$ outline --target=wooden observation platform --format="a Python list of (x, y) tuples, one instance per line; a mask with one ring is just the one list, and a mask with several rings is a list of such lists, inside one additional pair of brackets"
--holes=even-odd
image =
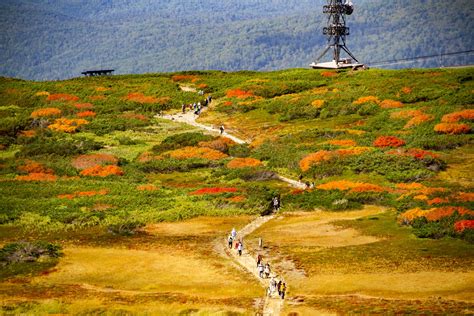
[(114, 69), (106, 69), (104, 70), (90, 70), (82, 72), (83, 75), (88, 76), (96, 76), (111, 75), (114, 71)]

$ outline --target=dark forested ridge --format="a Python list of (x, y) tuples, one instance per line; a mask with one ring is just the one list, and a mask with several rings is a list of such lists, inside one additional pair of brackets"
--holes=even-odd
[[(324, 1), (304, 0), (188, 0), (114, 0), (5, 0), (0, 3), (0, 75), (40, 80), (65, 78), (78, 76), (82, 70), (97, 68), (114, 68), (119, 73), (137, 73), (200, 69), (240, 70), (244, 69), (265, 70), (306, 66), (315, 59), (325, 44), (321, 29), (325, 22), (321, 6)], [(470, 31), (474, 28), (474, 6), (472, 0), (366, 1), (355, 1), (357, 11), (347, 20), (352, 31), (347, 44), (360, 60), (369, 64), (379, 61), (470, 50), (474, 49), (474, 39)], [(401, 65), (412, 67), (432, 67), (474, 63), (474, 53), (462, 55), (427, 59)]]

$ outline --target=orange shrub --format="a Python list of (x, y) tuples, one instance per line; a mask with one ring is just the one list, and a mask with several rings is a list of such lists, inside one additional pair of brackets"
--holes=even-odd
[(380, 148), (389, 147), (399, 147), (404, 145), (405, 143), (405, 141), (394, 136), (380, 136), (374, 141), (373, 145), (376, 147), (382, 147)]
[(223, 104), (223, 105), (228, 106), (232, 106), (233, 104), (233, 102), (231, 101), (225, 101)]
[(36, 134), (37, 134), (35, 130), (23, 130), (25, 131), (20, 131), (20, 136), (24, 137), (29, 138), (36, 136)]
[(428, 200), (428, 196), (424, 194), (420, 194), (415, 196), (412, 198), (415, 200), (425, 201)]
[(52, 174), (46, 173), (30, 173), (30, 174), (22, 176), (16, 176), (16, 178), (15, 179), (19, 181), (56, 181), (57, 177), (57, 176)]
[(204, 83), (200, 83), (202, 84), (198, 84), (197, 87), (197, 88), (201, 89), (205, 89), (208, 88), (208, 85)]
[(31, 113), (31, 117), (33, 118), (44, 117), (58, 116), (61, 114), (61, 110), (57, 108), (42, 108), (36, 110)]
[(445, 199), (438, 197), (427, 201), (427, 204), (431, 206), (431, 205), (438, 204), (442, 204), (449, 203), (449, 200), (444, 198)]
[(113, 165), (111, 165), (103, 166), (98, 165), (96, 166), (85, 169), (80, 172), (81, 175), (85, 176), (102, 177), (106, 177), (112, 175), (122, 176), (124, 173), (120, 167)]
[(257, 167), (262, 165), (262, 163), (260, 160), (252, 158), (234, 158), (234, 159), (230, 161), (227, 165), (228, 168), (233, 169), (243, 168), (250, 167)]
[(458, 194), (454, 196), (454, 198), (456, 201), (465, 202), (474, 202), (474, 192), (459, 192)]
[(327, 161), (331, 159), (333, 154), (329, 151), (322, 150), (315, 153), (310, 154), (303, 158), (299, 163), (299, 165), (302, 171), (306, 171), (310, 169), (313, 164), (317, 164), (323, 161)]
[(169, 152), (168, 153), (171, 158), (180, 159), (201, 158), (211, 160), (217, 160), (222, 159), (228, 157), (227, 155), (219, 151), (210, 148), (204, 147), (186, 147)]
[(184, 81), (188, 81), (195, 82), (199, 80), (199, 77), (195, 75), (173, 75), (171, 78), (172, 81), (177, 82)]
[(47, 98), (48, 101), (70, 101), (72, 102), (77, 101), (80, 99), (77, 96), (69, 94), (50, 94)]
[(435, 125), (434, 130), (435, 131), (439, 133), (448, 134), (466, 134), (470, 132), (470, 128), (469, 125), (465, 124), (447, 123), (442, 123)]
[(448, 217), (454, 214), (454, 212), (458, 212), (460, 216), (461, 215), (466, 215), (464, 214), (474, 215), (474, 212), (471, 211), (465, 208), (461, 207), (445, 206), (447, 207), (436, 208), (431, 210), (425, 214), (426, 219), (429, 221), (437, 221), (445, 217)]
[(423, 210), (420, 208), (413, 208), (415, 209), (411, 209), (404, 212), (398, 216), (398, 221), (402, 223), (407, 224), (411, 223), (414, 219), (425, 216), (427, 213), (431, 211), (432, 210)]
[(99, 195), (105, 195), (109, 192), (108, 191), (107, 189), (102, 189), (98, 191), (87, 191), (77, 192), (70, 194), (62, 194), (57, 196), (58, 198), (65, 199), (73, 199), (77, 197), (89, 197)]
[(82, 119), (73, 119), (61, 118), (55, 120), (54, 124), (49, 125), (48, 128), (52, 130), (57, 131), (71, 133), (75, 133), (80, 126), (90, 123), (86, 120)]
[(110, 164), (115, 165), (118, 163), (118, 158), (110, 154), (100, 153), (95, 154), (87, 154), (78, 156), (72, 160), (72, 165), (73, 167), (80, 170), (85, 169), (99, 165), (106, 165)]
[(381, 107), (386, 109), (395, 108), (400, 108), (404, 106), (402, 102), (398, 101), (392, 100), (387, 99), (387, 100), (382, 101), (380, 104)]
[(97, 87), (94, 89), (99, 92), (102, 92), (110, 90), (111, 89), (101, 86)]
[(326, 143), (337, 146), (348, 146), (350, 147), (355, 146), (357, 145), (355, 141), (353, 140), (347, 139), (343, 139), (345, 140), (331, 140)]
[(214, 140), (208, 141), (203, 141), (198, 144), (201, 147), (206, 147), (212, 149), (217, 150), (221, 152), (226, 152), (228, 148), (233, 146), (236, 144), (232, 140), (224, 137), (220, 137), (220, 138)]
[(159, 100), (154, 97), (150, 96), (146, 96), (142, 93), (129, 93), (126, 98), (127, 100), (135, 102), (144, 104), (157, 103), (158, 101)]
[(355, 148), (343, 149), (339, 149), (334, 151), (330, 151), (322, 150), (315, 153), (310, 154), (303, 158), (299, 163), (300, 167), (302, 171), (306, 171), (310, 169), (312, 165), (320, 163), (324, 161), (328, 161), (335, 157), (341, 156), (345, 156), (358, 155), (371, 149), (367, 147), (353, 147)]
[(317, 108), (321, 108), (324, 104), (325, 102), (326, 101), (322, 100), (316, 99), (318, 100), (314, 100), (311, 104), (313, 106)]
[(231, 202), (237, 203), (242, 202), (246, 200), (246, 197), (242, 195), (240, 195), (232, 197), (225, 199)]
[(412, 92), (412, 88), (408, 87), (404, 87), (401, 89), (401, 93), (402, 92), (405, 94), (410, 94)]
[(255, 95), (250, 91), (244, 91), (240, 89), (235, 89), (233, 90), (229, 90), (227, 91), (226, 96), (230, 98), (232, 97), (241, 98), (245, 98), (252, 97)]
[(95, 117), (96, 115), (97, 114), (93, 111), (85, 111), (77, 113), (77, 116), (82, 118), (85, 117)]
[(152, 184), (143, 184), (145, 185), (141, 185), (137, 186), (137, 190), (142, 191), (155, 191), (159, 189), (158, 187)]
[(351, 190), (351, 192), (382, 192), (386, 190), (382, 187), (377, 185), (366, 183), (358, 182), (354, 182), (346, 180), (341, 180), (337, 181), (333, 181), (322, 184), (317, 186), (317, 189), (324, 190), (340, 190), (342, 191)]
[(434, 116), (426, 114), (422, 114), (420, 115), (414, 116), (413, 118), (408, 121), (404, 127), (406, 129), (415, 126), (417, 126), (423, 123), (431, 121), (434, 119)]
[(451, 113), (443, 116), (442, 118), (442, 122), (445, 123), (455, 123), (461, 120), (474, 120), (474, 109), (468, 109), (460, 111)]
[(368, 96), (364, 97), (361, 97), (357, 100), (352, 103), (359, 105), (367, 103), (374, 103), (379, 104), (380, 102), (379, 98), (374, 96)]
[(229, 193), (233, 193), (238, 191), (238, 189), (233, 187), (215, 187), (213, 188), (203, 188), (190, 193), (191, 195), (195, 195), (214, 194)]
[(402, 111), (392, 112), (390, 115), (391, 118), (396, 119), (405, 119), (412, 118), (418, 116), (423, 115), (425, 114), (421, 111), (419, 110), (400, 110)]
[(18, 166), (17, 170), (22, 171), (28, 173), (39, 173), (50, 174), (54, 174), (54, 171), (51, 169), (46, 167), (42, 164), (34, 161), (28, 160), (24, 165)]
[(36, 93), (35, 96), (49, 96), (50, 94), (49, 92), (45, 91), (40, 91)]
[(93, 104), (89, 103), (77, 103), (73, 105), (75, 106), (74, 107), (80, 110), (85, 110), (92, 109), (94, 107)]
[(336, 74), (338, 73), (329, 71), (325, 71), (321, 73), (321, 77), (322, 76), (326, 78), (334, 77), (338, 75)]
[(412, 182), (414, 183), (402, 183), (396, 184), (396, 188), (406, 190), (420, 190), (426, 188), (423, 184)]

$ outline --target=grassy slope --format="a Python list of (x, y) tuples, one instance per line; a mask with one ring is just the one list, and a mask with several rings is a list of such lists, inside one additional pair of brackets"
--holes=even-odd
[[(0, 79), (1, 141), (1, 209), (0, 244), (22, 239), (47, 239), (64, 245), (66, 256), (60, 260), (58, 271), (34, 279), (33, 295), (20, 294), (16, 299), (42, 302), (39, 308), (31, 305), (17, 308), (80, 311), (83, 301), (98, 308), (126, 308), (105, 298), (93, 301), (89, 295), (98, 289), (80, 287), (90, 279), (93, 286), (128, 291), (165, 291), (189, 297), (199, 309), (219, 308), (230, 303), (223, 297), (216, 297), (213, 288), (204, 279), (205, 274), (218, 281), (223, 271), (235, 271), (228, 265), (207, 258), (210, 241), (230, 228), (229, 224), (215, 223), (216, 231), (200, 240), (203, 232), (199, 229), (184, 237), (166, 229), (173, 227), (180, 232), (189, 228), (178, 225), (159, 231), (160, 238), (154, 243), (155, 234), (117, 239), (105, 231), (108, 225), (134, 219), (146, 223), (180, 220), (201, 215), (224, 215), (254, 214), (266, 207), (268, 199), (278, 191), (282, 195), (284, 211), (332, 208), (334, 200), (349, 199), (349, 207), (369, 202), (395, 207), (400, 212), (412, 207), (429, 208), (425, 201), (413, 200), (413, 194), (401, 201), (396, 200), (400, 193), (353, 197), (350, 193), (316, 191), (296, 195), (276, 181), (254, 181), (244, 177), (265, 170), (275, 170), (282, 174), (295, 177), (300, 174), (319, 184), (342, 179), (377, 184), (393, 190), (397, 182), (409, 181), (412, 173), (424, 175), (417, 179), (427, 186), (446, 187), (449, 191), (443, 194), (452, 200), (457, 192), (472, 192), (472, 135), (440, 135), (432, 130), (443, 115), (473, 107), (473, 68), (464, 69), (344, 72), (336, 73), (297, 69), (266, 73), (250, 72), (188, 72), (181, 81), (172, 80), (172, 74), (86, 78), (55, 82), (30, 82), (6, 79)], [(307, 281), (291, 281), (299, 288), (292, 293), (306, 297), (309, 308), (318, 305), (345, 312), (353, 310), (350, 303), (318, 298), (315, 294), (365, 293), (402, 298), (436, 295), (470, 300), (468, 267), (472, 265), (472, 244), (450, 238), (439, 240), (416, 239), (411, 228), (397, 226), (394, 212), (386, 212), (376, 220), (348, 221), (337, 224), (347, 228), (337, 240), (306, 233), (322, 215), (316, 213), (293, 225), (291, 220), (269, 225), (259, 232), (281, 256), (290, 258), (296, 265), (309, 273)], [(262, 160), (265, 166), (257, 170), (234, 171), (225, 167), (230, 157), (203, 168), (191, 167), (184, 171), (158, 172), (148, 169), (136, 159), (168, 136), (196, 130), (152, 117), (160, 110), (178, 111), (180, 104), (199, 100), (195, 93), (181, 91), (179, 84), (204, 89), (215, 97), (211, 109), (198, 118), (201, 122), (217, 125), (224, 123), (227, 130), (252, 142), (248, 155)], [(73, 94), (79, 98), (78, 103), (90, 102), (97, 115), (80, 132), (70, 135), (34, 128), (38, 136), (31, 138), (21, 136), (21, 131), (32, 129), (30, 114), (37, 108), (58, 107), (68, 119), (76, 117), (75, 102), (48, 101), (46, 95), (35, 95), (42, 91)], [(49, 147), (41, 141), (50, 140), (59, 144), (74, 141), (84, 142), (84, 136), (86, 140), (103, 142), (102, 148), (85, 152), (113, 154), (119, 158), (124, 175), (103, 178), (84, 177), (70, 164), (79, 153), (58, 152), (40, 153)], [(321, 150), (333, 151), (342, 148), (326, 143), (333, 139), (354, 141), (359, 146), (370, 147), (383, 161), (377, 170), (388, 169), (387, 173), (354, 171), (357, 157), (342, 158), (334, 164), (326, 162), (303, 173), (298, 163), (307, 154)], [(397, 165), (387, 160), (387, 150), (373, 148), (373, 141), (380, 135), (398, 136), (406, 141), (404, 148), (420, 148), (434, 152), (449, 165), (446, 171), (433, 172), (414, 159), (403, 161), (411, 167), (390, 174)], [(390, 119), (390, 114), (401, 109), (385, 109), (374, 103), (355, 105), (353, 101), (366, 96), (401, 101), (404, 109), (420, 110), (433, 118), (415, 127), (404, 128), (407, 120)], [(191, 267), (199, 270), (192, 284), (205, 289), (202, 297), (191, 287), (168, 281), (174, 267), (165, 270), (169, 254), (183, 255)], [(37, 161), (52, 169), (61, 178), (54, 182), (24, 182), (14, 178), (25, 173), (18, 169), (28, 160)], [(215, 187), (237, 187), (238, 192), (214, 196), (196, 196), (188, 194), (198, 188)], [(44, 288), (53, 289), (58, 283), (75, 290), (77, 295), (64, 298), (60, 294), (40, 295)], [(58, 194), (107, 189), (107, 194), (62, 200)], [(133, 266), (156, 262), (157, 266), (140, 268), (140, 277), (131, 278), (122, 273), (126, 262)], [(250, 297), (258, 297), (257, 288), (243, 292), (243, 306), (233, 306), (234, 311), (252, 310)], [(127, 100), (130, 93), (140, 93), (156, 98), (152, 104)], [(134, 297), (128, 304), (137, 308), (150, 307), (148, 299)], [(383, 285), (392, 282), (395, 270), (402, 280), (393, 291), (384, 290)], [(273, 239), (284, 225), (295, 238)], [(117, 278), (105, 277), (99, 271), (102, 260), (110, 260), (106, 273)], [(10, 282), (2, 297), (9, 298), (19, 287)], [(157, 191), (138, 191), (137, 187), (144, 184), (155, 184)], [(147, 122), (121, 117), (140, 114), (148, 118)], [(213, 219), (206, 218), (194, 223), (200, 227), (213, 223)], [(183, 308), (163, 302), (163, 311)], [(346, 213), (329, 213), (328, 218), (343, 219)], [(472, 209), (472, 202), (455, 202), (451, 203)], [(237, 289), (250, 280), (235, 279)], [(246, 97), (231, 97), (228, 90), (241, 95)], [(154, 275), (158, 267), (168, 273)], [(161, 162), (174, 166), (167, 157)], [(232, 289), (225, 297), (236, 296)], [(40, 152), (31, 149), (39, 143)], [(426, 284), (434, 272), (437, 277)], [(48, 299), (65, 300), (62, 304)], [(325, 249), (328, 244), (340, 246)]]

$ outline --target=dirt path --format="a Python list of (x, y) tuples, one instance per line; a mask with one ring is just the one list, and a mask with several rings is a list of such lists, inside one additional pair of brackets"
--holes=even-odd
[[(196, 120), (199, 116), (195, 115), (193, 112), (188, 110), (186, 113), (168, 114), (161, 115), (157, 115), (156, 117), (186, 124), (197, 127), (201, 129), (205, 130), (214, 134), (220, 134), (220, 130), (218, 128), (206, 125), (196, 122)], [(302, 189), (306, 188), (305, 184), (298, 181), (287, 178), (277, 174), (278, 179), (289, 184), (291, 186), (295, 188)], [(222, 136), (230, 139), (239, 144), (244, 144), (248, 142), (239, 138), (225, 131)], [(207, 110), (203, 107), (203, 111)]]
[[(249, 273), (252, 274), (267, 290), (269, 283), (269, 279), (262, 279), (258, 274), (256, 258), (257, 254), (248, 252), (245, 247), (245, 237), (250, 234), (264, 224), (274, 218), (272, 214), (271, 216), (262, 216), (257, 218), (248, 224), (239, 231), (237, 233), (237, 239), (243, 240), (244, 249), (240, 257), (235, 249), (229, 249), (227, 246), (227, 239), (217, 241), (220, 252), (223, 252), (230, 257)], [(274, 293), (271, 297), (265, 293), (263, 312), (263, 316), (273, 316), (280, 315), (283, 305), (284, 300), (278, 297), (278, 293)], [(272, 270), (272, 274), (278, 282), (281, 278)]]

